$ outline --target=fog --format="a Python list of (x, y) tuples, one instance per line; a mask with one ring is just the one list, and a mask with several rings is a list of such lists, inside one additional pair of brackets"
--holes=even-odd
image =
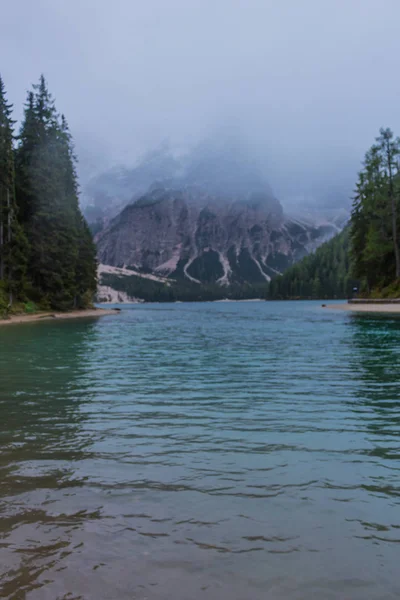
[(137, 158), (166, 139), (177, 148), (187, 148), (216, 131), (236, 129), (257, 156), (276, 195), (286, 204), (312, 202), (347, 203), (363, 156), (381, 126), (390, 126), (400, 135), (400, 79), (398, 75), (400, 4), (399, 0), (291, 0), (67, 0), (15, 0), (1, 5), (0, 71), (19, 120), (28, 87), (44, 72), (59, 111), (67, 114), (80, 160), (79, 173), (83, 184), (93, 174), (117, 164), (133, 164)]

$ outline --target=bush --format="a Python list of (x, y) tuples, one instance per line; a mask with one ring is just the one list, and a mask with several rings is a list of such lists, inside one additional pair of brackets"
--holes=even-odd
[(29, 313), (27, 314), (32, 314), (37, 312), (37, 304), (36, 306), (35, 302), (29, 301), (24, 304), (24, 312)]
[(4, 283), (0, 281), (0, 318), (3, 318), (8, 315), (9, 309), (9, 299), (5, 284)]
[(400, 298), (400, 280), (398, 279), (389, 285), (380, 290), (373, 290), (371, 297), (375, 297), (384, 299), (387, 298)]

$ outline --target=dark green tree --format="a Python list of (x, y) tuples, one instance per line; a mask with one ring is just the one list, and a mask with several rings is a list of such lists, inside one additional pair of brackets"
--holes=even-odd
[[(72, 140), (65, 117), (60, 119), (43, 75), (37, 85), (33, 86), (33, 92), (29, 92), (25, 110), (25, 117), (21, 127), (16, 161), (17, 173), (17, 199), (21, 209), (21, 219), (30, 245), (29, 274), (34, 293), (42, 304), (63, 310), (70, 309), (82, 304), (78, 299), (85, 296), (86, 300), (93, 290), (93, 284), (88, 288), (83, 289), (81, 278), (82, 268), (78, 263), (82, 250), (82, 244), (93, 250), (91, 239), (89, 243), (78, 201), (78, 189)], [(85, 281), (96, 279), (94, 255), (91, 265), (85, 260), (86, 269), (90, 270), (90, 276), (85, 272)]]
[(65, 116), (61, 116), (61, 128), (64, 139), (64, 143), (63, 150), (65, 154), (64, 158), (65, 166), (65, 187), (67, 195), (67, 201), (74, 219), (77, 236), (77, 251), (75, 275), (75, 288), (74, 307), (79, 308), (84, 308), (91, 303), (97, 287), (97, 280), (96, 273), (97, 269), (96, 248), (89, 228), (79, 209), (78, 196), (79, 189), (76, 171), (76, 156), (74, 150), (74, 145)]
[(16, 179), (16, 192), (19, 211), (20, 221), (25, 227), (29, 223), (34, 213), (38, 209), (37, 200), (34, 189), (34, 155), (39, 143), (38, 128), (38, 124), (35, 113), (34, 104), (34, 95), (33, 91), (29, 91), (24, 109), (24, 118), (18, 138), (19, 142), (15, 157)]
[(15, 195), (15, 180), (13, 134), (12, 105), (7, 102), (4, 84), (0, 76), (0, 279), (4, 284), (9, 296), (9, 304), (12, 304), (15, 296), (20, 296), (24, 291), (28, 249), (27, 242), (18, 220), (18, 214)]
[(272, 279), (270, 283), (268, 297), (272, 299), (323, 299), (346, 298), (352, 294), (352, 290), (358, 283), (349, 276), (349, 231), (346, 227), (342, 232), (321, 246), (312, 254), (306, 257), (285, 271), (285, 273)]
[(398, 205), (399, 179), (397, 158), (400, 153), (400, 140), (393, 138), (393, 134), (390, 129), (381, 129), (375, 144), (366, 153), (362, 171), (359, 174), (351, 217), (351, 226), (350, 230), (352, 271), (355, 277), (360, 279), (366, 292), (379, 291), (399, 277), (400, 262), (398, 242), (398, 224), (397, 219)]
[(396, 278), (400, 278), (400, 254), (397, 229), (398, 227), (397, 218), (398, 206), (398, 200), (395, 188), (395, 178), (398, 174), (399, 170), (399, 163), (398, 158), (400, 154), (400, 138), (394, 139), (393, 132), (388, 128), (380, 128), (380, 134), (376, 140), (378, 145), (379, 153), (381, 160), (381, 165), (387, 184), (387, 197), (390, 205), (392, 225), (392, 237), (395, 259), (395, 270)]

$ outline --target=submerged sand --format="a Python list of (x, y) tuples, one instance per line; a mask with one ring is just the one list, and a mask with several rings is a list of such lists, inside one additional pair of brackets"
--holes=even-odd
[(35, 322), (39, 322), (44, 320), (65, 319), (72, 319), (86, 317), (99, 317), (107, 315), (114, 315), (119, 314), (119, 311), (115, 309), (107, 309), (93, 308), (95, 309), (80, 310), (68, 312), (45, 312), (29, 315), (14, 315), (6, 319), (0, 319), (0, 326), (5, 325), (17, 324)]
[(325, 308), (341, 310), (344, 311), (359, 312), (382, 313), (400, 313), (400, 304), (398, 303), (342, 303), (344, 304), (328, 305)]

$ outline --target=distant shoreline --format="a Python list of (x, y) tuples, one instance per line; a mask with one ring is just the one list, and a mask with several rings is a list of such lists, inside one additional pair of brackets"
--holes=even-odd
[(106, 306), (109, 304), (116, 304), (126, 306), (148, 305), (159, 304), (185, 304), (208, 303), (220, 303), (243, 302), (266, 302), (266, 300), (262, 298), (233, 299), (225, 298), (222, 299), (211, 300), (167, 300), (163, 301), (157, 300), (152, 301), (140, 299), (125, 301), (121, 302), (115, 301), (116, 302), (103, 301), (97, 303)]
[(325, 308), (345, 311), (356, 312), (383, 313), (396, 313), (400, 314), (400, 304), (392, 303), (389, 302), (387, 303), (382, 302), (378, 303), (361, 303), (347, 303), (331, 305), (326, 305)]
[(10, 318), (0, 319), (0, 326), (7, 325), (28, 323), (52, 320), (60, 320), (90, 317), (99, 317), (107, 315), (114, 315), (119, 314), (119, 309), (112, 309), (94, 308), (96, 309), (79, 310), (68, 312), (46, 312), (34, 314), (14, 315), (10, 316)]

